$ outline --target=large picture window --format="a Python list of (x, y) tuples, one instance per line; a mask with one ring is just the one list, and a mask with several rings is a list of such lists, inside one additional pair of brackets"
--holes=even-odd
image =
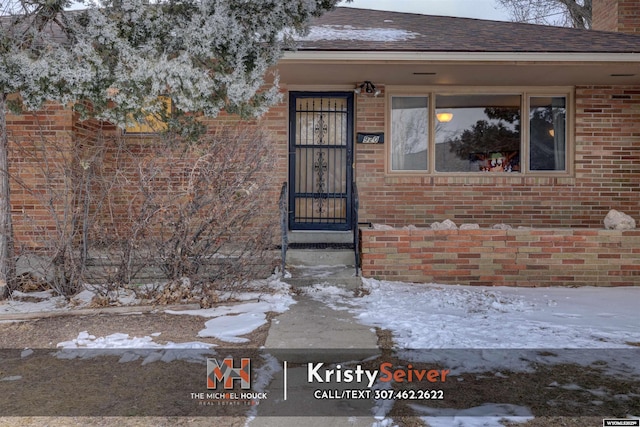
[(568, 110), (569, 90), (565, 93), (551, 94), (512, 90), (501, 92), (480, 91), (472, 93), (439, 93), (434, 91), (418, 95), (394, 94), (390, 87), (390, 100), (389, 128), (390, 132), (389, 165), (390, 172), (445, 173), (484, 173), (501, 174), (552, 173), (568, 171)]
[(437, 172), (520, 172), (520, 133), (521, 99), (520, 95), (492, 95), (437, 95), (435, 132), (436, 162), (435, 167)]

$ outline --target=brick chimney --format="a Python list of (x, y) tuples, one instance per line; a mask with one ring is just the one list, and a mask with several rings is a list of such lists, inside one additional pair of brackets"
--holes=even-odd
[(630, 34), (640, 34), (640, 0), (593, 0), (592, 7), (592, 28), (596, 30), (620, 32)]

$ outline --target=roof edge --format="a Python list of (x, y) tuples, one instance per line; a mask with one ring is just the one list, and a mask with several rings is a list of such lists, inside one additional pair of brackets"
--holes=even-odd
[(286, 51), (280, 61), (326, 62), (330, 61), (367, 62), (388, 61), (405, 62), (416, 61), (488, 62), (602, 62), (600, 63), (640, 62), (640, 53), (580, 52), (457, 52), (391, 51), (317, 51), (306, 50), (302, 51)]

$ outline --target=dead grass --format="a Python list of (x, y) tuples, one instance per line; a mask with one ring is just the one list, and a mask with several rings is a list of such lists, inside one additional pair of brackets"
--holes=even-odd
[[(526, 423), (504, 423), (506, 427), (601, 427), (603, 418), (625, 417), (629, 414), (640, 414), (640, 381), (623, 379), (606, 375), (601, 370), (570, 364), (565, 365), (538, 366), (535, 373), (504, 373), (498, 378), (492, 371), (480, 374), (465, 374), (458, 377), (450, 377), (449, 381), (438, 385), (438, 388), (444, 390), (445, 399), (440, 401), (417, 401), (413, 403), (436, 408), (467, 408), (479, 406), (487, 402), (498, 403), (508, 403), (529, 408), (536, 418)], [(419, 427), (428, 426), (409, 405), (410, 401), (396, 401), (389, 415), (400, 427)], [(397, 358), (391, 350), (394, 346), (392, 334), (388, 331), (377, 329), (378, 344), (382, 351), (382, 357), (398, 366), (406, 366), (410, 363), (417, 369), (436, 369), (436, 366), (410, 362)], [(556, 386), (549, 386), (554, 382), (561, 385), (575, 384), (581, 386), (581, 390), (570, 390)], [(602, 391), (604, 395), (595, 395), (588, 390)], [(628, 399), (621, 399), (619, 395), (630, 395)], [(399, 389), (398, 384), (394, 384), (395, 389)], [(371, 363), (374, 368), (378, 362)]]
[[(142, 314), (57, 317), (29, 321), (0, 324), (0, 348), (6, 349), (0, 359), (0, 377), (22, 376), (20, 381), (3, 381), (0, 402), (3, 414), (26, 415), (13, 417), (0, 417), (0, 426), (83, 426), (87, 425), (106, 426), (210, 426), (214, 415), (216, 426), (233, 427), (245, 425), (247, 407), (196, 407), (197, 401), (190, 399), (190, 393), (202, 391), (206, 375), (206, 365), (181, 361), (152, 363), (142, 366), (140, 361), (129, 363), (118, 363), (118, 357), (105, 356), (86, 360), (62, 360), (51, 356), (58, 342), (73, 340), (82, 330), (100, 338), (119, 332), (126, 332), (132, 337), (141, 337), (160, 332), (160, 336), (153, 338), (156, 343), (200, 341), (216, 344), (221, 348), (242, 351), (242, 357), (252, 357), (252, 368), (258, 368), (262, 359), (257, 356), (258, 348), (264, 344), (273, 314), (268, 312), (267, 324), (244, 336), (249, 339), (248, 343), (231, 345), (213, 338), (202, 338), (197, 336), (207, 319), (199, 316), (166, 314), (158, 312)], [(35, 353), (25, 358), (20, 357), (21, 349), (34, 348)], [(95, 416), (96, 408), (108, 416)], [(50, 398), (52, 393), (69, 398)], [(48, 416), (62, 413), (62, 417)]]

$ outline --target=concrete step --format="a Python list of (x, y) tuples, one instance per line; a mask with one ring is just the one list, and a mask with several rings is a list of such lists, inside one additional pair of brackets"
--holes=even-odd
[(301, 279), (292, 278), (284, 279), (282, 280), (292, 286), (297, 288), (319, 286), (333, 286), (350, 290), (356, 290), (362, 288), (362, 281), (360, 277), (354, 277), (339, 279), (325, 279), (321, 280), (309, 278)]
[(351, 266), (355, 265), (355, 255), (353, 250), (349, 249), (288, 249), (286, 255), (286, 261), (287, 265), (300, 266)]
[(294, 286), (312, 286), (318, 284), (332, 285), (352, 289), (356, 289), (360, 287), (362, 283), (360, 277), (356, 274), (355, 261), (355, 256), (353, 250), (309, 249), (295, 249), (287, 251), (287, 270), (291, 276), (284, 281)]
[(317, 285), (323, 285), (334, 286), (354, 290), (360, 288), (362, 284), (361, 278), (356, 275), (356, 271), (354, 266), (289, 266), (287, 270), (291, 276), (282, 280), (295, 287), (305, 287)]
[(288, 240), (290, 244), (353, 244), (354, 235), (352, 231), (288, 231)]

